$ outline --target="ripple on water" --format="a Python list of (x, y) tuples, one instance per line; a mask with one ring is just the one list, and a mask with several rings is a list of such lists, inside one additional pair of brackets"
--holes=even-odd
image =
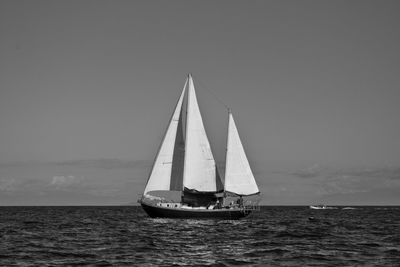
[(265, 207), (256, 215), (251, 218), (237, 221), (223, 220), (189, 220), (153, 219), (146, 216), (139, 207), (2, 207), (0, 226), (0, 266), (19, 265), (61, 266), (76, 265), (114, 266), (151, 265), (177, 266), (192, 265), (216, 266), (255, 265), (294, 266), (305, 265), (370, 265), (393, 266), (400, 261), (400, 210), (387, 208), (386, 210), (365, 207), (354, 210), (337, 210), (316, 212), (304, 207)]

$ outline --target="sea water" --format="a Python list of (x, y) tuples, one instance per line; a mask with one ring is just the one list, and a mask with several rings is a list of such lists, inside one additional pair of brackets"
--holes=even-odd
[(262, 207), (259, 212), (247, 218), (235, 221), (221, 220), (151, 219), (138, 206), (115, 206), (101, 207), (91, 206), (89, 207), (0, 207), (0, 266), (62, 266), (81, 265), (104, 266), (232, 266), (240, 265), (259, 266), (351, 266), (355, 265), (380, 266), (400, 266), (400, 207), (357, 207), (353, 209), (311, 210), (307, 207)]

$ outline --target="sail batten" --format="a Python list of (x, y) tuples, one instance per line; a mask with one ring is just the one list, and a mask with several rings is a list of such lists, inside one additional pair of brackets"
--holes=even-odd
[(234, 193), (238, 195), (253, 195), (259, 193), (259, 190), (252, 172), (241, 141), (238, 132), (235, 122), (231, 113), (229, 113), (228, 137), (227, 140), (226, 166), (225, 175), (225, 191)]
[(217, 177), (217, 173), (215, 161), (211, 149), (204, 127), (195, 92), (193, 81), (191, 76), (189, 74), (188, 89), (187, 114), (186, 121), (186, 131), (185, 154), (184, 166), (183, 183), (184, 188), (201, 192), (215, 192), (218, 190), (216, 181)]
[(173, 164), (177, 157), (183, 157), (183, 153), (178, 153), (182, 155), (176, 155), (180, 148), (183, 147), (183, 139), (182, 134), (179, 135), (178, 129), (182, 130), (182, 115), (181, 117), (183, 100), (188, 81), (187, 79), (186, 82), (171, 118), (158, 152), (156, 157), (144, 191), (144, 195), (151, 191), (168, 190), (174, 189), (181, 190), (175, 187), (181, 187), (181, 182), (172, 179), (172, 174), (176, 175), (177, 172), (174, 173)]

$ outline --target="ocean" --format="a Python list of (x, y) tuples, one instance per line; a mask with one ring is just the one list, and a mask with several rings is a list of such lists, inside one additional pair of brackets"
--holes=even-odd
[(197, 266), (367, 266), (400, 266), (400, 207), (356, 207), (352, 209), (313, 210), (303, 206), (265, 206), (258, 212), (245, 219), (236, 221), (224, 220), (151, 219), (138, 206), (87, 206), (57, 207), (0, 207), (0, 266)]

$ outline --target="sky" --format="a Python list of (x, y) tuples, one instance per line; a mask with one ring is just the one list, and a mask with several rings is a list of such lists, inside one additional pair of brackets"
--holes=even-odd
[(163, 134), (188, 73), (192, 73), (205, 126), (218, 164), (223, 168), (227, 122), (226, 104), (231, 108), (248, 157), (261, 191), (264, 205), (305, 205), (319, 203), (349, 205), (400, 205), (400, 51), (400, 3), (396, 1), (81, 1), (13, 1), (1, 0), (0, 5), (0, 205), (115, 205), (133, 203), (142, 192)]

